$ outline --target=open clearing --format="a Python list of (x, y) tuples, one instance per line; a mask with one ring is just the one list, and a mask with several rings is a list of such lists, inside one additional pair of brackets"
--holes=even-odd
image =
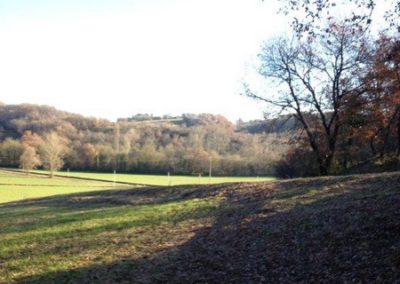
[(358, 283), (383, 282), (393, 283), (400, 278), (400, 173), (389, 174), (290, 180), (281, 182), (163, 187), (146, 187), (124, 190), (102, 190), (0, 204), (0, 282), (11, 283), (184, 283), (202, 282), (214, 283), (305, 282), (354, 282)]
[[(192, 176), (178, 176), (172, 175), (169, 177), (166, 175), (149, 175), (127, 174), (116, 174), (114, 178), (114, 173), (99, 173), (77, 172), (57, 172), (56, 175), (66, 177), (76, 177), (89, 179), (102, 180), (112, 182), (114, 181), (124, 183), (140, 184), (160, 186), (189, 185), (194, 184), (219, 184), (223, 183), (246, 182), (254, 182), (271, 181), (276, 178), (270, 177), (212, 177), (204, 176), (200, 177)], [(40, 173), (48, 173), (45, 171), (34, 171)]]

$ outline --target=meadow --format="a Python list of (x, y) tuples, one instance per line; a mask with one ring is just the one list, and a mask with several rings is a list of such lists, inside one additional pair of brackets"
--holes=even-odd
[[(193, 235), (193, 229), (201, 224), (209, 223), (212, 218), (210, 212), (218, 208), (219, 198), (201, 199), (191, 195), (191, 190), (159, 187), (149, 188), (119, 185), (115, 187), (113, 183), (55, 177), (51, 179), (44, 176), (31, 176), (9, 173), (1, 173), (0, 206), (0, 283), (66, 283), (77, 281), (99, 283), (104, 281), (108, 283), (119, 282), (112, 277), (103, 276), (86, 278), (86, 272), (74, 272), (75, 269), (90, 268), (125, 260), (144, 257), (150, 255), (155, 255), (162, 250), (186, 241)], [(98, 273), (107, 274), (106, 270), (98, 269)], [(208, 194), (208, 190), (200, 191), (200, 195)], [(120, 269), (129, 269), (124, 264)], [(184, 196), (183, 192), (190, 193)]]
[[(82, 182), (82, 191), (43, 198), (23, 200), (0, 204), (0, 283), (235, 283), (354, 282), (359, 283), (382, 282), (393, 283), (400, 278), (398, 233), (400, 228), (398, 205), (400, 201), (400, 174), (391, 174), (307, 179), (259, 183), (240, 183), (216, 185), (190, 185), (163, 187), (112, 188), (108, 190), (86, 181), (76, 180), (77, 185)], [(68, 179), (60, 178), (53, 179), (26, 177), (32, 184), (67, 185)]]
[(63, 194), (67, 194), (91, 191), (104, 190), (112, 188), (116, 189), (119, 188), (126, 188), (128, 185), (114, 184), (110, 182), (102, 182), (90, 180), (83, 180), (59, 177), (51, 178), (45, 176), (41, 176), (32, 174), (28, 175), (24, 173), (20, 173), (4, 171), (0, 171), (0, 204), (2, 203), (25, 199), (45, 197)]
[[(399, 278), (398, 264), (400, 252), (397, 233), (400, 228), (398, 212), (400, 176), (396, 173), (392, 174), (319, 178), (269, 182), (208, 184), (165, 186), (138, 186), (110, 181), (113, 174), (60, 173), (77, 176), (72, 177), (37, 175), (1, 170), (0, 178), (0, 283), (129, 283), (254, 282), (295, 282), (300, 279), (309, 282), (323, 280), (364, 281), (370, 279), (394, 280)], [(147, 176), (116, 175), (125, 182), (148, 181), (162, 184), (165, 180), (152, 180)], [(230, 178), (216, 178), (223, 182), (235, 180)], [(181, 179), (182, 183), (190, 181), (188, 177)]]
[(0, 170), (0, 203), (33, 198), (38, 198), (63, 194), (68, 194), (92, 191), (112, 189), (120, 189), (136, 187), (141, 185), (168, 186), (197, 184), (201, 185), (242, 182), (270, 181), (274, 178), (240, 177), (214, 177), (210, 178), (206, 177), (176, 176), (144, 175), (119, 174), (72, 172), (58, 172), (54, 178), (49, 178), (46, 171), (36, 171), (30, 175), (18, 170)]
[[(101, 180), (111, 182), (116, 181), (122, 183), (139, 184), (161, 186), (189, 185), (194, 184), (200, 184), (204, 185), (211, 184), (231, 183), (244, 182), (256, 182), (271, 181), (276, 178), (270, 177), (222, 177), (194, 176), (178, 176), (172, 175), (168, 177), (168, 175), (151, 175), (129, 174), (100, 173), (78, 172), (68, 172), (62, 171), (56, 173), (56, 176), (69, 177), (75, 177), (88, 179)], [(45, 171), (34, 171), (38, 173), (49, 173)]]

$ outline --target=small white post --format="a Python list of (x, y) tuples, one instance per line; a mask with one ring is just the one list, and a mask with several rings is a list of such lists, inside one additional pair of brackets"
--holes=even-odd
[(113, 173), (113, 186), (117, 185), (116, 184), (116, 170), (114, 170)]

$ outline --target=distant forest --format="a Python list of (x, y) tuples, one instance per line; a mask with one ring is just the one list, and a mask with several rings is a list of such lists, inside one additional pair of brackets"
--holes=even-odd
[[(52, 107), (27, 104), (15, 105), (0, 104), (0, 167), (22, 168), (28, 171), (36, 168), (54, 171), (58, 170), (110, 172), (148, 174), (197, 175), (208, 175), (211, 166), (213, 176), (268, 176), (272, 175), (280, 177), (313, 176), (320, 174), (311, 147), (307, 145), (305, 130), (293, 116), (285, 115), (272, 119), (244, 122), (239, 120), (235, 125), (221, 115), (203, 114), (184, 114), (180, 116), (166, 116), (158, 117), (146, 114), (139, 114), (113, 122), (105, 119), (90, 118), (80, 115), (57, 110)], [(399, 166), (398, 127), (376, 128), (376, 132), (360, 126), (360, 133), (374, 133), (373, 140), (353, 136), (340, 139), (334, 166), (329, 174), (343, 174), (397, 170)], [(313, 117), (310, 113), (309, 120)]]
[(0, 109), (0, 167), (44, 168), (54, 170), (62, 169), (110, 172), (114, 170), (121, 173), (181, 174), (190, 175), (208, 174), (211, 164), (213, 175), (260, 176), (274, 175), (276, 165), (288, 150), (290, 141), (296, 128), (293, 119), (282, 118), (278, 121), (256, 121), (248, 122), (238, 121), (236, 126), (221, 115), (201, 114), (186, 114), (176, 117), (167, 116), (157, 117), (146, 114), (139, 114), (113, 122), (104, 119), (92, 118), (57, 110), (52, 107), (27, 104), (15, 105), (7, 105), (1, 104)]

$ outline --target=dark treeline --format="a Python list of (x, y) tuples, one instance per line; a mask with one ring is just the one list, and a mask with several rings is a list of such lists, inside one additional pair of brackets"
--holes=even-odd
[(260, 122), (240, 123), (236, 126), (220, 115), (202, 114), (198, 115), (188, 114), (177, 117), (156, 117), (141, 114), (125, 119), (120, 119), (115, 123), (104, 119), (90, 118), (57, 110), (52, 107), (24, 104), (20, 105), (0, 105), (0, 165), (8, 167), (21, 167), (28, 170), (39, 167), (54, 170), (62, 169), (93, 171), (114, 171), (132, 173), (144, 173), (163, 174), (167, 173), (192, 175), (208, 174), (211, 161), (213, 175), (273, 175), (276, 162), (280, 160), (288, 147), (286, 142), (289, 135), (284, 131), (271, 131), (269, 126)]

